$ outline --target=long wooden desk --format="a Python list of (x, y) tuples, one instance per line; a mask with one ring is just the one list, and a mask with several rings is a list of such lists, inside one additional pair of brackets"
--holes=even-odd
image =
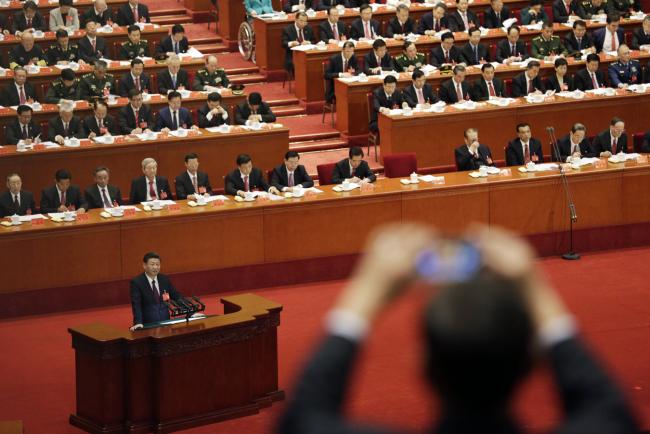
[[(367, 94), (383, 84), (382, 79), (378, 76), (369, 76), (367, 82), (359, 82), (347, 83), (338, 79), (334, 80), (335, 92), (337, 104), (336, 111), (336, 127), (352, 144), (367, 144), (368, 124), (368, 105)], [(514, 66), (500, 65), (495, 70), (496, 76), (503, 80), (511, 79), (522, 72), (524, 68)], [(442, 75), (438, 70), (427, 77), (427, 82), (436, 90), (445, 81), (450, 79), (451, 75)], [(573, 74), (584, 67), (586, 61), (577, 61), (573, 58), (568, 58), (569, 68), (569, 74)], [(618, 59), (604, 54), (600, 54), (601, 62), (601, 69), (606, 77), (608, 65), (614, 62)], [(480, 79), (481, 72), (479, 67), (470, 67), (465, 79), (470, 82)], [(540, 71), (541, 76), (546, 77), (554, 74), (554, 67), (552, 63), (543, 62)], [(408, 86), (412, 84), (411, 73), (401, 73), (398, 84), (399, 88)], [(650, 53), (634, 51), (631, 55), (643, 63), (647, 62), (650, 57)]]
[(260, 409), (284, 398), (284, 392), (278, 387), (278, 361), (277, 328), (280, 324), (282, 305), (252, 294), (244, 294), (220, 299), (224, 305), (224, 315), (134, 332), (100, 323), (81, 325), (69, 329), (75, 354), (76, 390), (76, 410), (70, 417), (71, 424), (87, 432), (100, 433), (170, 432), (241, 416), (257, 413)]
[[(556, 96), (545, 102), (537, 104), (529, 104), (522, 97), (507, 107), (496, 107), (483, 102), (476, 110), (460, 110), (453, 106), (445, 107), (444, 113), (415, 113), (411, 116), (396, 115), (392, 116), (379, 114), (379, 125), (382, 155), (404, 152), (416, 152), (419, 167), (453, 166), (455, 162), (454, 157), (454, 149), (463, 143), (463, 133), (468, 127), (478, 128), (480, 142), (489, 146), (495, 160), (503, 159), (503, 149), (509, 141), (516, 137), (516, 125), (524, 121), (531, 125), (533, 135), (547, 143), (544, 127), (553, 126), (558, 137), (567, 134), (574, 122), (581, 122), (587, 127), (587, 135), (594, 135), (607, 128), (612, 118), (618, 116), (624, 120), (628, 132), (646, 131), (649, 127), (647, 114), (650, 109), (650, 92), (643, 94), (634, 94), (621, 90), (613, 97), (587, 95), (581, 100), (568, 100)], [(545, 145), (544, 154), (551, 154), (550, 149)]]
[(27, 190), (33, 191), (38, 204), (41, 190), (53, 182), (53, 176), (57, 169), (65, 168), (70, 171), (74, 178), (74, 182), (84, 188), (92, 183), (92, 173), (95, 167), (102, 165), (107, 166), (111, 172), (111, 183), (119, 186), (123, 195), (128, 196), (132, 179), (142, 175), (140, 163), (146, 157), (155, 158), (158, 163), (158, 174), (167, 177), (173, 190), (174, 178), (185, 170), (183, 157), (190, 152), (196, 152), (200, 155), (201, 170), (210, 174), (212, 188), (223, 188), (224, 184), (223, 177), (235, 167), (236, 156), (243, 152), (250, 153), (257, 168), (270, 169), (280, 163), (289, 146), (288, 129), (284, 127), (267, 129), (259, 131), (246, 131), (238, 127), (233, 127), (233, 132), (225, 134), (201, 130), (201, 135), (183, 138), (169, 137), (151, 141), (141, 141), (136, 138), (131, 139), (127, 136), (123, 142), (110, 145), (91, 144), (88, 140), (82, 141), (82, 146), (77, 148), (68, 148), (62, 147), (53, 149), (22, 152), (17, 152), (15, 146), (5, 146), (0, 155), (0, 174), (4, 177), (11, 173), (19, 173)]
[[(256, 62), (261, 71), (271, 79), (284, 77), (284, 50), (281, 45), (282, 28), (294, 22), (294, 14), (289, 14), (285, 20), (254, 19), (254, 26), (256, 37)], [(395, 15), (395, 8), (385, 5), (380, 7), (373, 14), (373, 19), (379, 20), (383, 29)], [(433, 4), (411, 3), (410, 14), (416, 21), (433, 9)], [(316, 38), (319, 39), (319, 24), (327, 18), (326, 11), (318, 11), (316, 15), (308, 20)], [(359, 12), (352, 9), (346, 9), (340, 19), (349, 26), (359, 16)], [(483, 12), (491, 3), (486, 0), (475, 0), (468, 7), (474, 12)], [(513, 10), (527, 6), (529, 2), (521, 0), (505, 0), (504, 3)], [(456, 9), (456, 1), (444, 0), (449, 12)], [(279, 53), (283, 53), (280, 57)]]
[[(49, 11), (58, 7), (58, 2), (51, 2), (47, 0), (34, 0), (38, 7), (38, 10), (42, 13), (49, 14)], [(11, 1), (8, 6), (0, 7), (0, 12), (5, 13), (8, 15), (21, 11), (23, 7), (22, 3), (18, 1)], [(82, 12), (87, 10), (94, 5), (92, 0), (77, 0), (73, 3), (75, 8)], [(129, 0), (107, 0), (107, 5), (116, 12), (121, 5), (126, 4)]]
[[(97, 35), (106, 39), (108, 54), (111, 58), (118, 58), (119, 48), (120, 44), (128, 39), (128, 34), (125, 27), (114, 28), (112, 33), (100, 33)], [(169, 33), (171, 26), (165, 25), (150, 24), (146, 25), (145, 29), (142, 33), (142, 39), (147, 39), (152, 55), (156, 44)], [(11, 50), (19, 44), (19, 39), (13, 35), (7, 35), (0, 43), (0, 60), (3, 66), (8, 67), (8, 55)], [(55, 32), (45, 32), (44, 38), (35, 38), (35, 43), (41, 47), (44, 52), (52, 45), (56, 43)], [(82, 29), (73, 33), (70, 39), (73, 43), (85, 36), (85, 30)], [(53, 6), (58, 7), (58, 2)]]
[[(310, 104), (319, 107), (324, 98), (323, 62), (327, 61), (333, 55), (342, 51), (337, 45), (328, 45), (326, 50), (294, 51), (293, 55), (295, 72), (295, 95), (309, 107)], [(416, 42), (419, 52), (425, 54), (428, 60), (431, 49), (440, 44), (440, 39), (429, 36), (421, 35)], [(506, 38), (505, 32), (501, 29), (491, 29), (486, 36), (481, 38), (482, 43), (489, 46), (496, 45), (498, 41)], [(389, 52), (394, 56), (402, 53), (403, 47), (403, 41), (388, 39), (387, 43)], [(371, 43), (365, 42), (359, 42), (354, 52), (358, 59), (363, 57), (373, 49)], [(522, 28), (520, 39), (529, 41), (540, 34), (540, 31), (530, 31)], [(565, 34), (571, 31), (570, 27), (556, 23), (554, 23), (555, 33), (563, 39)], [(468, 41), (468, 35), (464, 32), (455, 32), (456, 46), (460, 46)], [(640, 21), (636, 20), (624, 20), (622, 24), (626, 31), (641, 26)], [(588, 26), (590, 30), (601, 27), (605, 24), (589, 22)]]

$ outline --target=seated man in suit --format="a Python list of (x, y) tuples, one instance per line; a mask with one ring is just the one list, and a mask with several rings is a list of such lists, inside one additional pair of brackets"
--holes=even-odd
[(43, 213), (55, 213), (69, 211), (75, 211), (80, 214), (85, 212), (88, 208), (88, 206), (80, 191), (79, 187), (71, 184), (72, 175), (66, 170), (60, 169), (55, 172), (55, 185), (44, 189), (41, 194), (40, 211)]
[(469, 28), (474, 27), (479, 28), (481, 25), (480, 21), (477, 16), (472, 11), (468, 9), (469, 5), (468, 0), (456, 0), (457, 6), (456, 10), (448, 16), (448, 18), (450, 25), (450, 31), (457, 32), (467, 31)]
[(345, 41), (341, 53), (333, 55), (329, 60), (324, 76), (326, 80), (327, 86), (325, 92), (325, 99), (328, 103), (332, 103), (335, 97), (334, 92), (334, 78), (343, 77), (348, 77), (356, 75), (360, 72), (358, 66), (357, 59), (354, 53), (355, 47), (353, 41)]
[(478, 137), (478, 130), (474, 128), (467, 128), (464, 133), (464, 138), (465, 144), (455, 149), (455, 158), (457, 170), (462, 171), (476, 170), (480, 168), (480, 166), (491, 166), (493, 163), (491, 152), (488, 146), (480, 143)]
[(450, 25), (447, 17), (446, 16), (447, 8), (443, 2), (438, 2), (433, 8), (432, 12), (423, 15), (420, 19), (418, 25), (417, 34), (434, 35), (439, 32), (450, 29)]
[(49, 12), (49, 31), (56, 32), (57, 30), (74, 31), (78, 31), (80, 27), (78, 10), (72, 6), (73, 4), (73, 0), (59, 0), (59, 7), (54, 9)]
[(149, 57), (149, 48), (148, 41), (141, 38), (141, 29), (136, 25), (130, 25), (127, 30), (128, 32), (128, 40), (121, 43), (118, 58), (124, 60), (132, 60), (141, 57)]
[(185, 155), (184, 159), (186, 170), (175, 178), (176, 196), (178, 200), (196, 200), (197, 195), (212, 195), (212, 190), (208, 175), (204, 172), (198, 171), (199, 165), (198, 155), (192, 152)]
[(182, 102), (182, 98), (180, 93), (176, 91), (172, 91), (167, 96), (168, 102), (168, 106), (161, 109), (158, 113), (156, 124), (154, 130), (166, 133), (180, 129), (197, 129), (198, 127), (193, 124), (191, 113), (187, 108), (181, 107)]
[(263, 101), (260, 93), (256, 92), (252, 92), (248, 97), (247, 101), (236, 106), (235, 113), (235, 125), (249, 125), (250, 123), (257, 122), (272, 123), (276, 121), (276, 117), (267, 103)]
[(367, 3), (360, 6), (360, 17), (354, 20), (351, 25), (349, 34), (352, 39), (358, 40), (362, 39), (371, 40), (375, 39), (381, 35), (380, 26), (378, 21), (372, 18), (372, 9)]
[(205, 56), (205, 68), (199, 69), (196, 73), (193, 82), (192, 89), (196, 91), (206, 91), (211, 92), (223, 88), (227, 88), (229, 85), (229, 80), (224, 68), (220, 68), (218, 65), (218, 58), (214, 55)]
[(574, 79), (575, 88), (584, 91), (605, 87), (605, 83), (603, 75), (599, 68), (600, 57), (596, 54), (591, 53), (586, 57), (586, 67), (580, 70), (575, 74)]
[(431, 50), (430, 61), (433, 66), (439, 67), (446, 65), (454, 65), (462, 63), (460, 50), (454, 46), (455, 39), (452, 32), (445, 32), (441, 37), (441, 44), (435, 47)]
[(156, 47), (156, 54), (165, 57), (171, 54), (175, 54), (186, 53), (189, 48), (188, 38), (185, 35), (185, 28), (180, 24), (174, 24), (171, 30), (171, 34), (163, 39)]
[(573, 32), (570, 32), (565, 38), (565, 46), (570, 56), (579, 58), (584, 54), (596, 53), (596, 49), (591, 38), (587, 32), (587, 25), (585, 21), (581, 20), (576, 20), (573, 24)]
[(628, 150), (627, 141), (627, 135), (625, 132), (625, 123), (621, 118), (615, 117), (610, 121), (610, 125), (608, 129), (601, 132), (594, 137), (591, 144), (590, 154), (595, 157), (603, 157), (607, 158), (611, 156), (622, 152), (627, 154)]
[(56, 79), (48, 88), (45, 98), (45, 103), (52, 104), (58, 104), (64, 101), (76, 101), (81, 99), (80, 94), (80, 83), (72, 69), (67, 68), (62, 70), (61, 71), (60, 78)]
[(541, 141), (532, 137), (531, 129), (529, 123), (519, 123), (516, 127), (518, 137), (515, 139), (509, 142), (506, 148), (506, 166), (518, 166), (528, 164), (529, 162), (538, 163), (543, 163), (544, 158)]
[(122, 75), (118, 85), (119, 91), (119, 96), (126, 97), (130, 94), (131, 90), (135, 90), (141, 93), (149, 93), (151, 86), (149, 78), (144, 71), (144, 64), (142, 60), (138, 58), (131, 60), (131, 66), (130, 73)]
[(415, 33), (415, 21), (409, 17), (409, 8), (406, 4), (400, 3), (396, 9), (396, 16), (390, 20), (386, 29), (386, 38), (404, 39), (409, 33)]
[(131, 185), (129, 203), (135, 205), (146, 201), (171, 199), (172, 196), (167, 177), (157, 176), (157, 163), (155, 159), (149, 157), (142, 160), (141, 164), (142, 168), (143, 176), (133, 179)]
[(77, 44), (70, 44), (69, 36), (66, 30), (58, 30), (56, 33), (56, 43), (50, 46), (45, 55), (49, 66), (58, 65), (65, 65), (71, 62), (76, 62), (80, 64), (86, 63), (80, 59)]
[(110, 170), (104, 166), (100, 166), (94, 169), (94, 184), (87, 188), (84, 193), (85, 199), (89, 209), (106, 208), (110, 208), (122, 205), (122, 196), (120, 190), (117, 186), (109, 184)]
[(313, 9), (313, 4), (312, 0), (288, 0), (284, 5), (283, 10), (287, 13), (291, 13), (299, 11), (305, 11), (309, 9)]
[(641, 46), (650, 45), (650, 14), (646, 15), (642, 22), (642, 28), (636, 29), (633, 33), (632, 42), (630, 46), (633, 50), (639, 50)]
[(642, 69), (639, 61), (631, 58), (631, 52), (628, 46), (622, 43), (617, 50), (618, 56), (618, 60), (610, 64), (608, 68), (609, 82), (610, 80), (611, 87), (620, 88), (626, 88), (630, 85), (641, 83), (643, 81), (642, 74)]
[(467, 65), (477, 65), (490, 62), (490, 58), (487, 46), (480, 43), (481, 37), (481, 33), (479, 27), (472, 27), (468, 30), (469, 40), (461, 49), (460, 54), (461, 62)]
[(205, 128), (219, 126), (223, 124), (228, 124), (230, 123), (228, 111), (221, 105), (221, 95), (217, 92), (213, 92), (208, 95), (206, 104), (198, 110), (198, 122), (200, 128)]
[(531, 94), (536, 94), (543, 93), (545, 90), (541, 79), (539, 75), (540, 65), (539, 61), (530, 61), (527, 66), (526, 71), (519, 74), (512, 80), (512, 97), (522, 97)]
[(284, 163), (274, 168), (271, 175), (270, 184), (275, 187), (278, 191), (285, 192), (292, 192), (298, 188), (310, 188), (314, 186), (314, 182), (307, 172), (304, 166), (299, 164), (300, 156), (296, 151), (287, 151), (284, 157)]
[(530, 6), (521, 10), (521, 25), (532, 25), (537, 24), (541, 22), (550, 23), (550, 20), (543, 7), (543, 0), (530, 0)]
[(546, 78), (545, 83), (545, 90), (553, 90), (557, 93), (565, 91), (571, 91), (575, 89), (573, 79), (567, 74), (568, 68), (568, 63), (566, 59), (560, 57), (555, 60), (554, 65), (555, 73)]
[(435, 93), (430, 85), (426, 83), (426, 77), (420, 69), (416, 69), (412, 74), (412, 84), (404, 89), (403, 89), (402, 93), (404, 100), (410, 107), (414, 108), (419, 104), (424, 107), (427, 107), (438, 102), (439, 98)]
[(331, 8), (335, 8), (340, 5), (344, 7), (345, 8), (350, 8), (351, 6), (348, 0), (321, 0), (316, 2), (316, 10), (320, 11), (323, 10), (330, 10)]
[(7, 126), (6, 130), (5, 143), (8, 145), (15, 145), (22, 140), (27, 145), (37, 142), (41, 139), (41, 130), (38, 124), (32, 120), (32, 108), (27, 105), (19, 105), (17, 108), (17, 117), (12, 123)]
[(106, 102), (102, 99), (94, 101), (91, 105), (93, 108), (93, 113), (85, 118), (83, 122), (85, 135), (90, 139), (92, 139), (98, 136), (119, 135), (119, 127), (114, 117), (108, 113), (108, 107)]
[(282, 36), (282, 45), (285, 50), (285, 70), (293, 73), (293, 58), (291, 48), (301, 45), (306, 45), (314, 43), (315, 40), (312, 29), (308, 25), (307, 13), (301, 11), (296, 14), (294, 23), (287, 26), (283, 29)]
[(8, 25), (7, 19), (4, 15), (0, 15), (0, 34), (2, 34), (5, 36), (9, 35), (11, 33), (9, 28)]
[(456, 65), (453, 69), (453, 77), (442, 84), (440, 88), (440, 99), (444, 101), (448, 104), (453, 104), (471, 99), (470, 85), (465, 81), (466, 69), (464, 65)]
[(377, 39), (373, 41), (373, 50), (364, 56), (364, 73), (367, 75), (379, 75), (383, 71), (394, 71), (394, 63), (392, 58), (389, 53), (388, 55), (386, 42), (382, 39)]
[(485, 10), (484, 17), (484, 28), (495, 28), (499, 29), (503, 27), (503, 22), (510, 18), (510, 11), (508, 7), (503, 5), (503, 0), (491, 0), (490, 7)]
[(572, 127), (569, 134), (561, 138), (557, 141), (557, 145), (560, 155), (558, 157), (554, 149), (553, 151), (554, 161), (568, 162), (573, 158), (591, 157), (591, 151), (589, 142), (586, 136), (586, 128), (583, 124), (575, 123)]
[(80, 118), (74, 115), (74, 103), (67, 101), (60, 104), (58, 116), (51, 118), (48, 123), (48, 140), (63, 145), (65, 140), (69, 138), (75, 138), (80, 139), (85, 137), (83, 124)]
[(19, 36), (24, 32), (30, 30), (39, 31), (47, 31), (47, 25), (42, 15), (38, 11), (38, 6), (34, 1), (28, 0), (22, 5), (22, 11), (16, 13), (13, 19), (12, 32), (18, 36)]
[(609, 5), (607, 0), (582, 0), (580, 5), (584, 12), (584, 19), (592, 19), (596, 15), (606, 15), (608, 11)]
[(80, 59), (89, 64), (93, 64), (101, 58), (108, 56), (108, 52), (106, 42), (104, 38), (97, 35), (98, 23), (90, 19), (88, 19), (85, 24), (85, 36), (78, 40), (78, 52)]
[(520, 40), (520, 27), (513, 25), (507, 29), (507, 39), (502, 40), (497, 43), (496, 61), (508, 65), (514, 62), (519, 62), (528, 58), (524, 42)]
[(176, 290), (171, 281), (166, 275), (160, 274), (161, 262), (160, 256), (154, 252), (147, 252), (143, 258), (143, 266), (144, 272), (131, 280), (130, 285), (130, 294), (133, 316), (133, 326), (129, 328), (132, 331), (142, 329), (145, 324), (149, 324), (170, 319), (169, 312), (165, 302), (172, 300), (178, 300), (182, 298), (182, 294)]
[(20, 37), (20, 43), (12, 48), (8, 56), (9, 67), (13, 69), (19, 66), (34, 65), (43, 66), (47, 66), (47, 61), (45, 55), (39, 45), (35, 45), (35, 38), (33, 32), (23, 32)]
[(22, 189), (22, 181), (19, 175), (15, 173), (7, 175), (6, 181), (7, 189), (0, 197), (0, 218), (15, 215), (27, 215), (36, 213), (36, 208), (34, 198), (32, 193)]
[(555, 23), (565, 23), (571, 20), (575, 20), (585, 18), (585, 13), (580, 4), (577, 0), (553, 0), (552, 10)]
[(593, 41), (598, 53), (602, 51), (609, 52), (616, 51), (620, 45), (625, 43), (624, 30), (620, 26), (621, 17), (617, 14), (613, 13), (614, 14), (608, 14), (606, 21), (606, 26), (598, 29), (593, 32)]
[(171, 55), (167, 60), (167, 69), (158, 73), (157, 77), (158, 93), (165, 95), (173, 90), (179, 90), (190, 89), (189, 80), (187, 72), (181, 68), (181, 63), (180, 58), (176, 55)]
[(631, 14), (641, 10), (641, 2), (637, 0), (608, 0), (608, 13), (612, 14), (615, 13), (619, 15), (624, 18), (629, 18)]
[(36, 99), (36, 92), (34, 87), (31, 83), (27, 82), (27, 70), (23, 67), (16, 67), (14, 70), (14, 80), (5, 87), (0, 98), (1, 104), (5, 106), (16, 106), (22, 104), (32, 104)]
[(136, 23), (150, 23), (150, 19), (148, 7), (146, 5), (139, 3), (139, 0), (128, 0), (128, 4), (123, 4), (118, 10), (116, 20), (120, 26), (130, 26)]
[(339, 185), (345, 181), (356, 183), (371, 183), (376, 181), (376, 176), (370, 168), (368, 164), (364, 159), (364, 154), (361, 147), (354, 146), (349, 149), (349, 157), (338, 162), (334, 167), (332, 175), (332, 182)]
[(336, 6), (332, 6), (327, 9), (327, 20), (323, 20), (319, 25), (319, 30), (320, 40), (326, 43), (336, 43), (347, 40), (346, 31), (346, 25), (340, 19), (338, 10)]
[(236, 160), (237, 168), (225, 176), (225, 193), (234, 196), (245, 197), (247, 192), (261, 191), (276, 194), (280, 194), (277, 188), (268, 184), (264, 178), (263, 173), (259, 168), (253, 167), (252, 158), (247, 154), (239, 154)]
[(378, 88), (373, 91), (373, 107), (371, 111), (371, 118), (369, 122), (369, 130), (376, 133), (378, 132), (378, 112), (387, 113), (390, 109), (401, 108), (403, 103), (403, 97), (401, 93), (397, 88), (397, 79), (392, 75), (387, 75), (384, 79), (382, 87)]
[(89, 20), (97, 23), (101, 26), (109, 25), (115, 28), (120, 26), (114, 21), (112, 9), (107, 6), (106, 0), (95, 0), (92, 6), (85, 11), (82, 15), (80, 25), (84, 28)]
[(405, 41), (404, 44), (402, 54), (396, 57), (394, 61), (396, 72), (411, 72), (417, 68), (421, 68), (425, 65), (426, 61), (425, 55), (421, 53), (418, 53), (416, 44), (412, 41)]
[(471, 92), (471, 99), (474, 101), (485, 101), (495, 97), (506, 97), (505, 87), (503, 81), (495, 77), (495, 70), (493, 65), (489, 63), (486, 63), (481, 66), (482, 77), (474, 82)]
[(647, 131), (644, 137), (642, 144), (641, 152), (646, 153), (650, 153), (650, 130), (648, 131)]
[(151, 108), (147, 105), (143, 103), (143, 95), (136, 89), (132, 89), (129, 93), (129, 103), (124, 107), (120, 108), (118, 115), (118, 123), (121, 134), (139, 134), (151, 131), (154, 126), (153, 118)]

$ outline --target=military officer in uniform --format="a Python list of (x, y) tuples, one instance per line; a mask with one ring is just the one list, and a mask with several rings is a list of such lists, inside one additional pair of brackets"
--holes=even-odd
[(414, 42), (407, 41), (404, 45), (403, 54), (395, 58), (395, 70), (399, 72), (411, 72), (417, 68), (421, 68), (425, 63), (425, 55), (417, 52), (417, 48)]
[(631, 53), (629, 47), (623, 43), (618, 49), (618, 61), (611, 64), (608, 68), (609, 79), (612, 87), (627, 88), (628, 85), (637, 84), (641, 82), (642, 69), (640, 64), (637, 60), (631, 59)]
[(141, 38), (141, 33), (140, 28), (136, 25), (132, 25), (128, 27), (128, 41), (123, 42), (120, 49), (119, 58), (125, 60), (132, 60), (138, 57), (149, 57), (149, 52), (148, 41)]
[(592, 16), (597, 15), (603, 15), (608, 13), (609, 7), (608, 0), (581, 0), (580, 4), (585, 14), (585, 19), (591, 19)]
[(560, 37), (553, 35), (553, 23), (544, 22), (541, 35), (534, 38), (532, 41), (531, 57), (543, 60), (548, 57), (559, 55), (560, 56), (566, 56), (568, 52), (561, 41)]
[(34, 36), (32, 32), (23, 32), (20, 37), (20, 44), (14, 47), (9, 53), (9, 64), (11, 69), (13, 69), (17, 66), (24, 66), (30, 64), (36, 64), (40, 66), (46, 66), (46, 61), (42, 49), (34, 43)]
[(218, 62), (216, 56), (212, 55), (205, 60), (205, 68), (196, 72), (193, 84), (193, 90), (198, 91), (210, 91), (217, 88), (228, 87), (229, 81), (224, 69), (218, 67)]
[(61, 76), (52, 83), (49, 87), (45, 97), (45, 103), (52, 104), (59, 104), (63, 100), (68, 100), (75, 101), (81, 99), (80, 90), (80, 83), (72, 69), (66, 68), (61, 71)]
[(622, 17), (628, 18), (632, 12), (641, 10), (640, 0), (608, 0), (608, 14), (617, 13)]
[(81, 90), (81, 94), (80, 98), (86, 100), (91, 101), (97, 98), (103, 98), (106, 94), (115, 93), (115, 80), (113, 75), (106, 72), (107, 64), (103, 61), (97, 61), (94, 65), (94, 70), (92, 73), (86, 74), (82, 77), (80, 85)]
[[(57, 43), (50, 46), (46, 54), (48, 65), (65, 64), (79, 61), (78, 48), (76, 44), (70, 44), (69, 37), (67, 31), (62, 29), (56, 30), (56, 37)], [(81, 63), (85, 63), (82, 60)]]

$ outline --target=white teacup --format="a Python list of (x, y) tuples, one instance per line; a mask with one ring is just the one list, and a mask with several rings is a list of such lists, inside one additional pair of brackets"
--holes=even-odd
[(31, 104), (31, 106), (34, 111), (38, 111), (42, 110), (42, 106), (39, 102), (35, 102)]
[(254, 196), (252, 192), (245, 192), (245, 197), (244, 199), (248, 201), (252, 201), (254, 198)]
[(6, 76), (7, 72), (7, 70), (3, 68), (0, 67), (0, 76), (2, 77)]
[(157, 200), (152, 201), (152, 209), (157, 210), (158, 210), (162, 209), (162, 205), (160, 201), (160, 200), (155, 199)]
[(70, 211), (65, 211), (64, 214), (64, 220), (67, 221), (73, 221), (74, 219), (74, 212)]
[(418, 181), (418, 176), (415, 172), (410, 174), (410, 182), (415, 183), (419, 182)]
[(222, 133), (228, 133), (230, 130), (230, 128), (228, 124), (223, 124), (218, 127), (218, 131)]
[(483, 165), (479, 167), (479, 174), (482, 176), (487, 176), (488, 172), (488, 167)]
[(526, 164), (526, 166), (527, 170), (531, 171), (535, 170), (536, 165), (535, 164), (535, 163), (531, 161)]
[(348, 189), (350, 186), (350, 182), (348, 180), (344, 180), (342, 183), (342, 188), (344, 189)]
[(183, 129), (178, 129), (177, 132), (178, 137), (186, 137), (188, 133), (187, 130)]
[(300, 197), (304, 196), (305, 192), (305, 189), (303, 189), (302, 185), (299, 184), (295, 186), (294, 187), (292, 191), (294, 197)]
[(16, 214), (15, 214), (10, 217), (12, 226), (13, 225), (18, 225), (21, 223), (20, 220), (20, 216)]
[(124, 215), (124, 212), (122, 208), (120, 207), (115, 207), (110, 209), (110, 214), (115, 217), (119, 217)]
[(204, 205), (207, 203), (206, 198), (204, 195), (199, 194), (197, 195), (196, 196), (196, 203), (199, 205)]

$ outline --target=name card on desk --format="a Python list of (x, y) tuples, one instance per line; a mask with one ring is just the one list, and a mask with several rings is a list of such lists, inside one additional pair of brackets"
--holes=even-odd
[(134, 208), (125, 208), (124, 211), (124, 217), (130, 217), (135, 216), (136, 212), (136, 209)]
[(225, 205), (225, 201), (222, 199), (218, 199), (213, 201), (212, 202), (212, 207), (220, 207)]
[(7, 148), (5, 148), (0, 146), (0, 154), (6, 154), (10, 152), (11, 151)]
[(34, 150), (44, 150), (46, 148), (44, 144), (40, 143), (36, 143), (38, 144), (34, 144), (33, 147)]
[(35, 218), (30, 220), (30, 222), (32, 226), (39, 226), (44, 225), (45, 221), (45, 218)]
[(172, 204), (171, 204), (167, 207), (170, 212), (177, 212), (181, 210), (180, 205), (176, 203)]
[(83, 214), (77, 214), (76, 220), (79, 222), (89, 221), (90, 217), (90, 215), (85, 213), (81, 213)]

